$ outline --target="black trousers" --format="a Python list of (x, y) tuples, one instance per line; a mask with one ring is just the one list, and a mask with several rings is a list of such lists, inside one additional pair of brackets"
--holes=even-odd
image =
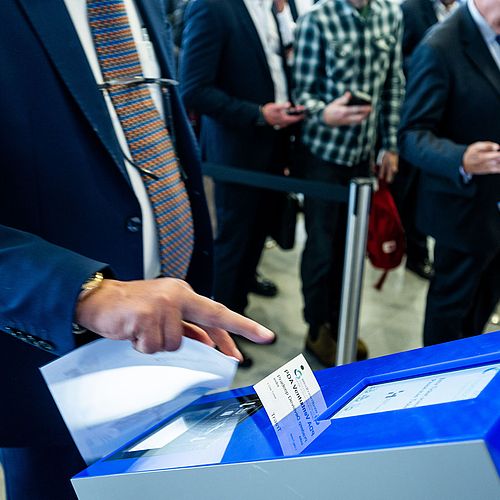
[(469, 254), (445, 247), (436, 242), (434, 253), (434, 260), (435, 276), (431, 281), (427, 297), (424, 330), (424, 345), (431, 345), (476, 335), (481, 333), (500, 299), (500, 249), (494, 254), (487, 257), (480, 255)]
[(271, 226), (271, 215), (275, 212), (279, 198), (277, 192), (230, 183), (215, 183), (215, 198), (217, 218), (217, 228), (214, 249), (214, 293), (215, 299), (237, 312), (243, 313), (247, 304), (247, 296), (260, 259), (265, 241)]
[[(338, 331), (343, 270), (344, 266), (345, 249), (347, 222), (347, 203), (331, 201), (306, 196), (304, 202), (305, 225), (307, 234), (307, 239), (303, 253), (301, 265), (302, 289), (304, 300), (304, 319), (313, 329), (326, 322), (330, 323), (334, 332)], [(304, 175), (306, 179), (347, 186), (353, 177), (369, 176), (369, 163), (349, 167), (330, 163), (308, 153), (304, 153), (305, 163)]]
[(416, 226), (416, 215), (418, 191), (418, 180), (420, 173), (417, 168), (413, 166), (401, 159), (399, 165), (399, 171), (395, 178), (391, 186), (391, 191), (398, 209), (405, 232), (406, 238), (406, 247), (407, 261), (412, 261), (416, 263), (422, 263), (426, 260), (429, 260), (429, 253), (427, 245), (427, 236)]

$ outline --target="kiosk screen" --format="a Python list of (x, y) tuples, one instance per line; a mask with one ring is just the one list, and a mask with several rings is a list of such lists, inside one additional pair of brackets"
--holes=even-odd
[(491, 364), (476, 367), (421, 376), (382, 383), (369, 385), (330, 418), (334, 419), (370, 414), (445, 403), (476, 398), (494, 378), (500, 370), (500, 364)]

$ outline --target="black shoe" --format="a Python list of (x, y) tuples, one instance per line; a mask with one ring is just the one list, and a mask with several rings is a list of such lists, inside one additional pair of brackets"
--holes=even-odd
[(267, 297), (273, 297), (277, 295), (278, 291), (276, 284), (269, 280), (264, 278), (257, 274), (252, 284), (251, 284), (249, 292), (262, 296)]
[(418, 261), (407, 260), (406, 264), (406, 268), (420, 277), (424, 279), (429, 280), (433, 278), (434, 274), (434, 269), (432, 264), (427, 258), (423, 261), (417, 262)]

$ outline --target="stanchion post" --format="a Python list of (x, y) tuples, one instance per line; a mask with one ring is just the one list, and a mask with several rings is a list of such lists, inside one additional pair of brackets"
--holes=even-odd
[(342, 365), (355, 361), (359, 321), (359, 316), (363, 277), (364, 263), (366, 251), (368, 224), (373, 181), (368, 178), (355, 178), (350, 183), (344, 269), (342, 287), (336, 365)]

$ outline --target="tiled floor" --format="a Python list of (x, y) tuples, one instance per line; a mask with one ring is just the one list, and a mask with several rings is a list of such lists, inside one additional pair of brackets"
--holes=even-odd
[[(298, 272), (300, 257), (304, 240), (304, 230), (302, 224), (298, 225), (298, 243), (294, 250), (285, 252), (275, 247), (266, 250), (260, 268), (263, 275), (275, 281), (279, 286), (280, 291), (277, 297), (270, 299), (252, 296), (247, 312), (249, 316), (268, 326), (279, 334), (278, 342), (270, 346), (258, 346), (242, 341), (242, 346), (254, 359), (254, 366), (248, 370), (239, 369), (233, 385), (237, 387), (253, 384), (302, 351), (305, 337), (306, 326), (302, 319), (302, 302)], [(427, 282), (408, 272), (402, 267), (390, 273), (381, 292), (372, 288), (381, 273), (366, 263), (361, 308), (360, 335), (367, 343), (372, 357), (420, 347), (423, 311), (427, 286)], [(308, 359), (313, 369), (321, 369), (320, 365), (306, 353)], [(6, 500), (1, 487), (3, 483), (0, 470), (0, 500)], [(489, 324), (487, 330), (499, 330), (499, 326)]]

